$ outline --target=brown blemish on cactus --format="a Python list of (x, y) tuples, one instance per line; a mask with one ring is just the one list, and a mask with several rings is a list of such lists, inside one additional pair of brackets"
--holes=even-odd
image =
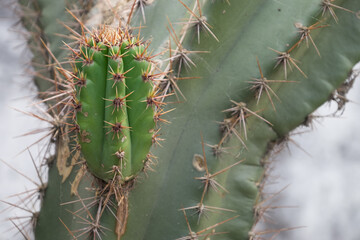
[(205, 164), (203, 156), (199, 154), (194, 154), (192, 163), (194, 168), (198, 171), (201, 172), (205, 171)]
[[(91, 142), (90, 138), (87, 137), (90, 136), (90, 133), (85, 130), (81, 130), (83, 131), (80, 130), (80, 136), (82, 142), (89, 143)], [(76, 126), (78, 126), (77, 123)]]
[(118, 240), (120, 240), (121, 236), (125, 233), (126, 229), (127, 222), (128, 216), (128, 193), (126, 192), (121, 198), (120, 202), (118, 202), (118, 206), (116, 216), (117, 219), (116, 224), (115, 231), (118, 237)]
[(69, 142), (70, 142), (69, 137), (70, 136), (66, 135), (61, 137), (63, 141), (59, 141), (57, 151), (57, 158), (56, 165), (59, 172), (59, 175), (62, 176), (62, 184), (67, 179), (70, 174), (72, 170), (73, 166), (72, 164), (68, 164), (68, 161), (67, 161), (70, 155)]
[(87, 169), (85, 164), (82, 164), (76, 175), (74, 180), (71, 184), (71, 194), (75, 196), (78, 196), (78, 188), (80, 183), (82, 179), (85, 175), (87, 171), (86, 169)]

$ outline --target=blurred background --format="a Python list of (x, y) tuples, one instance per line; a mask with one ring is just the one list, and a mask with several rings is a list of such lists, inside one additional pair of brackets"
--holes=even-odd
[[(269, 211), (267, 218), (268, 222), (262, 228), (278, 226), (279, 229), (285, 227), (303, 227), (293, 230), (285, 231), (278, 235), (275, 239), (302, 239), (335, 240), (343, 239), (350, 240), (360, 240), (360, 193), (358, 189), (360, 180), (360, 104), (360, 79), (358, 79), (347, 97), (352, 101), (347, 104), (345, 111), (340, 117), (320, 117), (315, 120), (312, 131), (306, 128), (296, 130), (287, 146), (273, 158), (271, 178), (265, 190), (269, 195), (276, 194), (268, 200), (269, 205), (280, 207)], [(9, 196), (35, 188), (33, 181), (39, 182), (38, 178), (29, 153), (25, 148), (39, 139), (41, 135), (34, 136), (16, 137), (23, 134), (47, 126), (42, 122), (15, 110), (28, 111), (34, 111), (34, 106), (30, 106), (37, 94), (27, 71), (31, 56), (27, 49), (22, 29), (15, 26), (18, 20), (15, 15), (12, 7), (7, 5), (7, 0), (1, 0), (0, 5), (0, 68), (0, 160), (6, 162), (24, 175), (17, 173), (0, 161), (0, 200), (15, 202), (19, 199), (16, 195), (10, 198)], [(0, 201), (0, 240), (13, 239), (24, 239), (21, 235), (16, 233), (14, 225), (5, 219), (11, 217), (22, 217), (31, 216), (31, 213), (18, 209), (6, 210), (10, 206)], [(322, 106), (314, 115), (325, 116), (336, 111), (337, 105), (333, 103)], [(32, 146), (31, 152), (35, 159), (40, 146)], [(35, 203), (29, 203), (28, 209), (34, 209), (38, 207)]]

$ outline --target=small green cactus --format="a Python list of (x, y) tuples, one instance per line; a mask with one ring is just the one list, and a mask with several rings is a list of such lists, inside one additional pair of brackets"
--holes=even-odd
[(81, 146), (81, 150), (89, 168), (95, 176), (106, 181), (112, 179), (115, 173), (120, 174), (123, 182), (135, 177), (144, 167), (155, 133), (155, 112), (160, 110), (151, 75), (152, 66), (147, 51), (147, 47), (139, 40), (118, 28), (105, 27), (93, 32), (88, 36), (84, 36), (79, 39), (80, 46), (78, 51), (72, 50), (76, 55), (74, 59), (75, 63), (74, 72), (70, 74), (71, 78), (76, 89), (74, 100), (75, 119), (76, 129), (79, 133), (79, 142)]

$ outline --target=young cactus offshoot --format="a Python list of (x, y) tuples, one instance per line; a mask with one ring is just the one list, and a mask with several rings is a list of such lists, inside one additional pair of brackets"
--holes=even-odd
[(126, 30), (104, 26), (97, 30), (90, 32), (79, 37), (79, 50), (71, 49), (74, 55), (73, 73), (70, 73), (75, 90), (73, 98), (75, 129), (77, 130), (82, 153), (91, 172), (99, 178), (108, 181), (114, 177), (115, 172), (120, 175), (123, 182), (132, 179), (143, 169), (151, 146), (154, 141), (153, 136), (155, 132), (155, 116), (162, 103), (158, 101), (157, 88), (153, 83), (151, 58), (147, 52), (148, 44), (133, 36)]

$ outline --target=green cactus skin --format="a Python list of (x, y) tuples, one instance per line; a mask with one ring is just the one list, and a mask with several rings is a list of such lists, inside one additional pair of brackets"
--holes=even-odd
[[(89, 168), (95, 176), (106, 181), (111, 180), (116, 172), (120, 174), (123, 181), (131, 179), (142, 170), (151, 146), (155, 124), (154, 116), (157, 105), (154, 93), (152, 80), (149, 78), (151, 67), (144, 44), (119, 29), (112, 29), (107, 27), (98, 32), (93, 32), (90, 38), (80, 40), (81, 45), (79, 58), (75, 59), (76, 79), (75, 83), (77, 90), (76, 101), (80, 109), (76, 114), (76, 122), (79, 127), (79, 141), (81, 145), (81, 150), (87, 162)], [(118, 167), (115, 171), (113, 166)]]
[[(358, 40), (360, 35), (359, 21), (354, 14), (334, 8), (338, 21), (338, 25), (329, 13), (321, 14), (321, 0), (289, 1), (269, 1), (263, 0), (241, 1), (214, 1), (202, 1), (202, 13), (206, 18), (219, 42), (205, 32), (201, 32), (199, 45), (197, 39), (197, 33), (194, 27), (190, 28), (183, 43), (184, 48), (191, 50), (210, 51), (212, 54), (188, 54), (197, 66), (178, 73), (181, 77), (201, 75), (201, 79), (183, 81), (178, 83), (187, 101), (176, 106), (177, 110), (168, 115), (168, 119), (172, 122), (171, 126), (162, 126), (162, 131), (166, 139), (162, 147), (151, 150), (161, 160), (155, 171), (138, 175), (139, 181), (129, 194), (129, 216), (125, 234), (121, 240), (152, 239), (176, 239), (189, 235), (189, 231), (181, 209), (198, 204), (202, 196), (203, 184), (194, 178), (203, 176), (204, 172), (197, 172), (192, 165), (193, 155), (202, 153), (200, 137), (202, 131), (205, 143), (212, 145), (218, 144), (223, 136), (219, 131), (218, 123), (229, 117), (223, 111), (232, 107), (230, 100), (246, 103), (247, 108), (256, 111), (273, 125), (252, 116), (246, 119), (247, 138), (246, 142), (247, 150), (233, 134), (225, 143), (226, 152), (218, 157), (212, 156), (211, 149), (205, 148), (209, 171), (213, 173), (233, 164), (241, 159), (246, 160), (217, 177), (217, 181), (230, 192), (218, 194), (212, 190), (208, 191), (204, 198), (204, 205), (235, 210), (236, 213), (223, 212), (222, 214), (210, 213), (207, 218), (201, 217), (199, 222), (197, 215), (186, 212), (193, 233), (237, 215), (238, 217), (217, 227), (215, 232), (227, 232), (227, 234), (211, 236), (211, 239), (253, 239), (256, 235), (252, 228), (260, 217), (257, 209), (261, 208), (261, 183), (265, 173), (265, 162), (272, 143), (284, 137), (293, 129), (301, 124), (307, 116), (328, 99), (329, 95), (344, 81), (352, 66), (359, 60), (360, 52)], [(55, 167), (51, 167), (49, 175), (49, 184), (36, 228), (36, 239), (67, 239), (71, 237), (67, 229), (59, 223), (59, 217), (69, 229), (75, 231), (84, 227), (75, 215), (65, 210), (76, 211), (84, 207), (78, 202), (64, 206), (59, 204), (78, 199), (70, 196), (70, 184), (74, 178), (74, 173), (63, 184)], [(303, 42), (291, 52), (291, 56), (300, 62), (299, 66), (308, 78), (296, 70), (288, 71), (287, 78), (299, 83), (276, 83), (270, 85), (281, 101), (274, 99), (275, 111), (266, 96), (261, 97), (258, 105), (249, 81), (253, 78), (259, 78), (259, 70), (255, 60), (258, 56), (264, 75), (269, 79), (284, 79), (284, 70), (282, 66), (275, 68), (277, 55), (270, 48), (285, 52), (298, 41), (300, 36), (293, 24), (298, 23), (309, 26), (315, 23), (318, 18), (330, 26), (312, 31), (311, 35), (321, 54), (321, 59), (311, 43), (307, 46)], [(142, 35), (152, 39), (152, 44), (159, 52), (169, 38), (169, 33), (163, 26), (167, 24), (167, 15), (173, 23), (190, 15), (178, 1), (157, 0), (145, 8), (147, 27), (142, 30)], [(88, 173), (79, 186), (79, 197), (83, 199), (97, 195), (85, 189), (103, 187)], [(356, 0), (337, 0), (332, 3), (357, 12), (360, 8), (360, 2)], [(105, 211), (100, 220), (103, 227), (110, 229), (115, 229), (115, 219), (109, 211)], [(118, 238), (114, 232), (105, 230), (101, 238), (110, 240)], [(96, 206), (88, 209), (92, 216), (96, 216)], [(192, 9), (195, 1), (182, 1)], [(173, 24), (179, 36), (181, 26)], [(78, 239), (94, 239), (86, 235)], [(52, 233), (54, 228), (58, 233), (55, 237)], [(132, 93), (127, 99), (135, 98)], [(85, 212), (82, 217), (90, 218)], [(139, 14), (139, 22), (144, 17)], [(123, 57), (124, 66), (128, 63)], [(133, 25), (138, 26), (135, 18)], [(199, 14), (195, 7), (195, 14)]]

